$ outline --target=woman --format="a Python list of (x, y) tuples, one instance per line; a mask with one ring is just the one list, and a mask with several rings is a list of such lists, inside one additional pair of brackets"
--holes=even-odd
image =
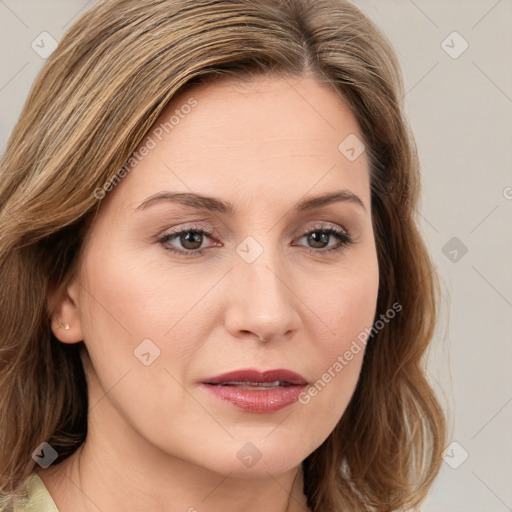
[(0, 293), (1, 393), (0, 445), (2, 510), (114, 511), (146, 510), (385, 511), (410, 509), (422, 501), (438, 471), (445, 440), (445, 418), (424, 374), (423, 355), (433, 334), (438, 306), (438, 282), (416, 224), (415, 211), (419, 195), (419, 169), (415, 146), (402, 111), (402, 81), (396, 57), (383, 36), (357, 8), (343, 0), (292, 1), (204, 0), (112, 0), (98, 3), (70, 29), (37, 78), (1, 162), (0, 265), (3, 285)]

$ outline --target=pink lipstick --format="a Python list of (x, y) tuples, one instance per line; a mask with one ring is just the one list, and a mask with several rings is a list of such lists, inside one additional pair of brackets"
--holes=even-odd
[(202, 386), (221, 400), (226, 401), (247, 412), (269, 413), (277, 411), (295, 402), (308, 383), (302, 376), (289, 370), (281, 369), (262, 371), (251, 369), (243, 369), (201, 380)]

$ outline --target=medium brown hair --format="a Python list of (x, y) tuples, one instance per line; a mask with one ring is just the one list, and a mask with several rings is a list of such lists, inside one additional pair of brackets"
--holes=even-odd
[(331, 434), (304, 462), (304, 491), (314, 512), (389, 511), (413, 507), (423, 500), (440, 467), (445, 438), (445, 417), (425, 375), (424, 356), (434, 331), (439, 305), (439, 282), (416, 223), (420, 181), (417, 151), (403, 111), (403, 87), (399, 64), (387, 40), (360, 10), (345, 0), (112, 0), (100, 2), (73, 25), (44, 66), (34, 84), (0, 163), (0, 430), (0, 496), (14, 494), (36, 466), (30, 454), (43, 440), (53, 445), (61, 462), (78, 448), (87, 435), (87, 388), (79, 352), (84, 342), (68, 345), (56, 340), (50, 328), (49, 292), (73, 277), (91, 219), (100, 205), (93, 192), (107, 184), (132, 154), (170, 100), (191, 85), (223, 77), (235, 80), (259, 75), (310, 76), (330, 85), (347, 102), (358, 122), (369, 155), (372, 217), (380, 275), (376, 318), (398, 302), (403, 310), (368, 342), (359, 381), (347, 409)]

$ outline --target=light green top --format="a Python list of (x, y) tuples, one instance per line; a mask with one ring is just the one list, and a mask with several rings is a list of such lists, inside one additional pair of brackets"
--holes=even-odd
[(27, 492), (27, 498), (20, 498), (14, 505), (13, 512), (58, 512), (57, 507), (44, 484), (37, 474), (33, 473), (24, 483), (24, 488)]

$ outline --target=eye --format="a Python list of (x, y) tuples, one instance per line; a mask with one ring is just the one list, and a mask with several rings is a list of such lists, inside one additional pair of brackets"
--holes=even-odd
[[(306, 239), (306, 243), (310, 245), (307, 248), (308, 252), (316, 254), (326, 255), (324, 254), (340, 251), (354, 243), (353, 239), (348, 232), (340, 228), (332, 226), (327, 227), (323, 226), (319, 226), (312, 229), (303, 234), (298, 240)], [(329, 243), (333, 238), (337, 243), (329, 245)]]
[[(166, 251), (185, 256), (203, 255), (205, 247), (202, 247), (205, 238), (210, 238), (213, 232), (200, 227), (192, 226), (188, 226), (177, 231), (165, 234), (158, 241)], [(180, 244), (181, 248), (176, 248), (176, 246), (170, 245), (171, 240), (172, 242)]]

